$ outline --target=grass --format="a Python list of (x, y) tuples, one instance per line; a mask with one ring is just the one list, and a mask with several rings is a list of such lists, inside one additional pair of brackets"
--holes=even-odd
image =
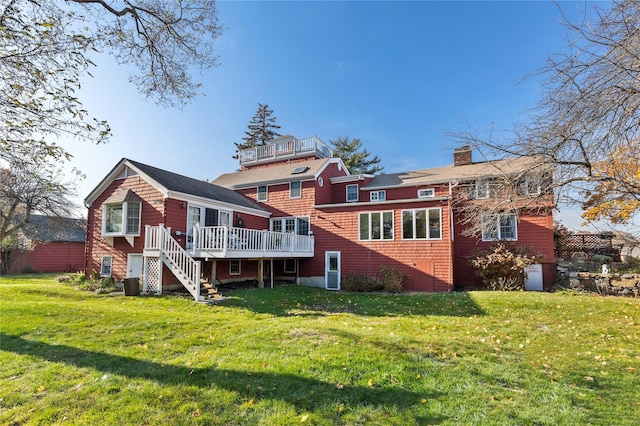
[(208, 306), (178, 297), (130, 297), (83, 292), (56, 282), (53, 276), (17, 276), (0, 279), (0, 424), (245, 424), (249, 425), (340, 424), (409, 425), (413, 424), (552, 425), (600, 424), (609, 425), (637, 424), (640, 413), (640, 300), (568, 294), (473, 292), (447, 294), (389, 295), (337, 293), (297, 286), (242, 291), (218, 305)]

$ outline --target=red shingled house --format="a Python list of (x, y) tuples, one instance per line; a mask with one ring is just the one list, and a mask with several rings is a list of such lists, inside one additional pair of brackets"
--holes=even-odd
[(495, 239), (508, 239), (533, 248), (544, 255), (542, 267), (545, 289), (555, 281), (551, 208), (495, 218), (501, 226), (476, 239), (462, 236), (451, 197), (462, 182), (470, 183), (479, 199), (487, 180), (499, 173), (521, 173), (529, 167), (527, 159), (472, 163), (470, 149), (457, 150), (452, 166), (375, 176), (350, 174), (340, 159), (332, 157), (331, 149), (316, 137), (299, 139), (285, 135), (266, 145), (239, 152), (240, 171), (223, 175), (208, 183), (172, 173), (126, 159), (121, 160), (88, 197), (87, 272), (95, 270), (118, 279), (142, 275), (145, 291), (160, 293), (167, 286), (182, 283), (198, 301), (201, 297), (200, 281), (218, 282), (257, 279), (261, 286), (265, 279), (288, 279), (304, 285), (340, 289), (341, 278), (352, 272), (375, 275), (382, 264), (390, 266), (407, 275), (406, 289), (416, 291), (450, 291), (457, 287), (475, 286), (478, 282), (467, 262), (474, 248), (485, 247)]

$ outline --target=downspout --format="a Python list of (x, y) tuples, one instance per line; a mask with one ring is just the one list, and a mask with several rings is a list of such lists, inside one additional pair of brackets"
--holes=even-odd
[(85, 249), (84, 266), (83, 271), (85, 276), (87, 276), (88, 261), (89, 253), (89, 231), (91, 228), (91, 223), (90, 206), (87, 206), (85, 202), (85, 206), (87, 209), (87, 222), (85, 234)]

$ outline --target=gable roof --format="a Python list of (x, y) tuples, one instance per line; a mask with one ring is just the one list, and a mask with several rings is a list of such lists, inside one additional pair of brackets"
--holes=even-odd
[(86, 240), (86, 219), (81, 219), (60, 217), (56, 217), (33, 214), (30, 215), (29, 222), (23, 227), (22, 231), (25, 236), (30, 239), (42, 242), (79, 242), (84, 243)]
[(266, 210), (253, 201), (231, 190), (218, 185), (164, 170), (135, 161), (123, 158), (88, 196), (84, 201), (88, 205), (94, 201), (118, 175), (125, 167), (129, 167), (140, 175), (166, 197), (181, 199), (192, 197), (219, 202), (259, 212), (263, 214), (269, 214)]
[(282, 183), (301, 180), (315, 180), (329, 164), (340, 164), (348, 175), (346, 168), (339, 158), (325, 158), (321, 159), (312, 159), (300, 161), (281, 163), (224, 174), (215, 179), (212, 183), (231, 189), (240, 189), (262, 185)]
[(368, 190), (373, 189), (403, 186), (415, 186), (442, 183), (446, 183), (454, 181), (463, 181), (481, 178), (488, 178), (521, 173), (540, 167), (540, 161), (532, 157), (520, 157), (509, 159), (474, 163), (456, 166), (452, 165), (434, 168), (405, 172), (377, 175), (367, 184), (363, 188)]

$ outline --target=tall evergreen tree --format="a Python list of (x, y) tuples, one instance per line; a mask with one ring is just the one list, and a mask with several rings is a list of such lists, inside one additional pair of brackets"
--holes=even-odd
[(334, 151), (334, 157), (340, 157), (351, 174), (375, 174), (380, 172), (385, 168), (381, 164), (381, 160), (377, 155), (370, 159), (371, 153), (362, 147), (362, 141), (358, 138), (349, 139), (349, 135), (330, 141)]
[(273, 115), (273, 110), (268, 108), (268, 104), (264, 104), (258, 103), (258, 109), (248, 125), (248, 129), (242, 139), (245, 142), (241, 143), (234, 142), (236, 149), (236, 154), (233, 158), (238, 160), (238, 152), (245, 149), (252, 148), (263, 145), (281, 135), (275, 130), (280, 129), (280, 126), (276, 124), (276, 119)]

